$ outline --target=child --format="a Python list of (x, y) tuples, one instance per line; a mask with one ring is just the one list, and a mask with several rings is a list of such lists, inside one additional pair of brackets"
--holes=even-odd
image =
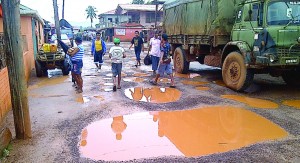
[(168, 36), (165, 34), (163, 34), (162, 37), (162, 43), (161, 52), (164, 54), (161, 57), (158, 69), (158, 73), (155, 78), (155, 79), (150, 81), (151, 84), (156, 85), (157, 85), (158, 80), (160, 76), (163, 76), (165, 72), (169, 75), (171, 79), (171, 83), (170, 87), (173, 88), (175, 88), (174, 79), (172, 72), (171, 59), (169, 54), (170, 50), (170, 45), (168, 41)]
[[(112, 66), (113, 82), (113, 89), (114, 93), (117, 89), (121, 89), (120, 83), (121, 79), (121, 75), (122, 65), (123, 58), (127, 57), (126, 56), (124, 52), (126, 51), (120, 46), (120, 39), (118, 38), (114, 38), (114, 42), (115, 46), (111, 47), (109, 53), (109, 58), (110, 58), (112, 62)], [(116, 85), (116, 76), (118, 76), (118, 88)]]

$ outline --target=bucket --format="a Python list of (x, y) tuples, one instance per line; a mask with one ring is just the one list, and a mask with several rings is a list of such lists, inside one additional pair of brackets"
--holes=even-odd
[(55, 44), (51, 44), (50, 49), (51, 54), (52, 53), (56, 53), (57, 51), (57, 45)]
[(49, 53), (50, 51), (50, 44), (44, 44), (43, 46), (43, 50), (45, 53)]

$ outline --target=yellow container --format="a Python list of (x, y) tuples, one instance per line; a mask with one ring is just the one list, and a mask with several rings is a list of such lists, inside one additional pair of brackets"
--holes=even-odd
[(43, 47), (43, 51), (46, 53), (50, 52), (50, 44), (44, 44)]
[(52, 53), (56, 53), (57, 51), (57, 45), (55, 44), (51, 44), (50, 49), (51, 54)]

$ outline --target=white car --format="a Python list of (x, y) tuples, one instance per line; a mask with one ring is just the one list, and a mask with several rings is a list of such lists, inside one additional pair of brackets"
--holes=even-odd
[[(66, 34), (61, 34), (61, 38), (62, 42), (63, 42), (70, 47), (71, 47), (71, 42)], [(55, 34), (54, 33), (51, 37), (51, 42), (55, 43), (56, 45), (57, 43), (57, 35)]]

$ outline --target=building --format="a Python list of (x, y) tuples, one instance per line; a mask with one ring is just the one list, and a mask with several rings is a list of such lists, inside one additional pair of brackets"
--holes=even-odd
[[(29, 8), (23, 5), (20, 5), (21, 23), (20, 21), (21, 27), (21, 31), (23, 50), (24, 67), (25, 71), (25, 75), (27, 82), (29, 79), (31, 70), (35, 67), (35, 57), (38, 53), (38, 49), (41, 47), (44, 42), (43, 27), (44, 23), (43, 20), (36, 11)], [(2, 6), (0, 4), (0, 60), (0, 135), (8, 135), (1, 132), (8, 130), (3, 130), (3, 123), (7, 114), (11, 109), (11, 99), (10, 92), (8, 75), (8, 71), (5, 62), (3, 31), (3, 29)], [(8, 137), (2, 138), (1, 136), (0, 139), (3, 141), (9, 139)]]
[(162, 9), (163, 6), (160, 4), (158, 5), (157, 22), (155, 19), (156, 5), (148, 5), (126, 4), (119, 4), (116, 9), (103, 13), (99, 15), (99, 23), (100, 29), (109, 41), (112, 41), (113, 37), (117, 37), (121, 38), (121, 41), (130, 41), (133, 36), (134, 38), (134, 32), (137, 31), (141, 32), (142, 31), (146, 31), (150, 29), (155, 29), (155, 23), (158, 25), (162, 23), (163, 12)]

